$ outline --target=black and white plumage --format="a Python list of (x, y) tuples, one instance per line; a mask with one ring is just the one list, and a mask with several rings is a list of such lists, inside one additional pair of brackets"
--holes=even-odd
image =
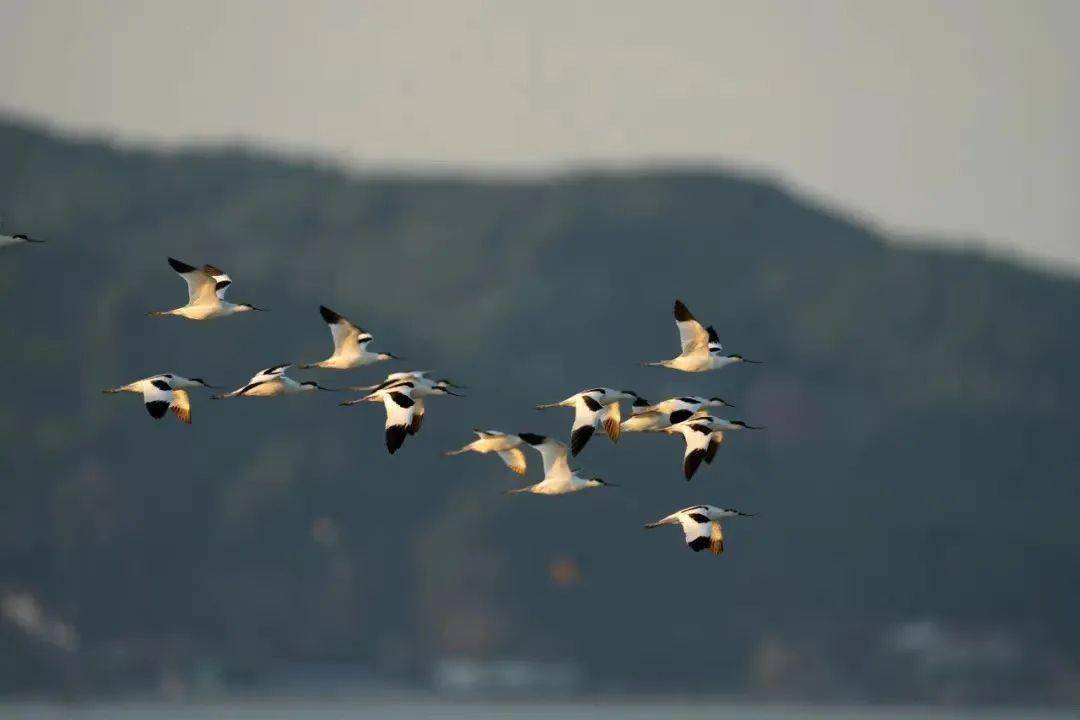
[(428, 377), (425, 370), (411, 373), (395, 373), (366, 396), (340, 403), (345, 406), (355, 405), (366, 402), (382, 402), (386, 410), (386, 442), (388, 451), (393, 454), (401, 447), (407, 435), (415, 435), (420, 431), (425, 417), (425, 398), (438, 395), (461, 396), (451, 391), (449, 382), (444, 380), (434, 380)]
[(248, 303), (232, 303), (225, 300), (226, 293), (233, 281), (225, 272), (214, 266), (208, 265), (198, 268), (170, 257), (168, 260), (170, 267), (184, 279), (188, 288), (188, 304), (171, 310), (150, 312), (151, 316), (176, 316), (194, 320), (208, 320), (249, 311), (264, 310)]
[(700, 411), (688, 419), (661, 430), (668, 434), (680, 434), (684, 437), (686, 445), (684, 453), (683, 468), (685, 480), (690, 480), (696, 472), (702, 461), (711, 462), (724, 438), (723, 431), (734, 431), (763, 429), (759, 426), (752, 426), (740, 420), (727, 420), (713, 416), (704, 411)]
[(709, 549), (715, 556), (724, 553), (724, 539), (720, 519), (730, 517), (753, 517), (755, 514), (709, 505), (696, 505), (685, 508), (644, 526), (648, 529), (669, 525), (680, 525), (683, 530), (686, 544), (694, 552)]
[(519, 436), (495, 430), (486, 430), (474, 429), (477, 439), (456, 450), (447, 452), (446, 455), (451, 456), (471, 452), (482, 454), (495, 452), (506, 466), (514, 472), (520, 475), (525, 475), (527, 465), (525, 456), (519, 446), (524, 442)]
[(238, 397), (257, 397), (262, 398), (283, 396), (318, 390), (330, 391), (330, 388), (323, 387), (313, 381), (307, 381), (299, 382), (285, 375), (285, 372), (292, 364), (282, 364), (269, 367), (258, 372), (244, 385), (229, 393), (213, 396), (212, 399), (224, 399)]
[(687, 372), (701, 372), (720, 369), (739, 362), (756, 363), (760, 361), (749, 360), (738, 354), (722, 355), (722, 346), (714, 327), (704, 327), (680, 300), (676, 300), (674, 306), (674, 316), (680, 338), (681, 352), (679, 356), (668, 360), (642, 363), (647, 366), (660, 366)]
[(322, 317), (329, 327), (334, 345), (333, 354), (328, 358), (316, 363), (299, 365), (301, 369), (312, 368), (336, 369), (341, 370), (354, 368), (392, 359), (401, 359), (391, 353), (368, 351), (368, 345), (373, 341), (373, 336), (341, 315), (321, 304), (319, 310)]
[(128, 392), (141, 394), (148, 413), (155, 419), (161, 419), (170, 409), (181, 422), (191, 424), (191, 409), (190, 398), (185, 389), (196, 387), (213, 387), (200, 378), (186, 378), (169, 372), (161, 374), (138, 380), (123, 386), (107, 389), (102, 392), (110, 394)]
[[(0, 233), (0, 247), (9, 245), (28, 244), (34, 244), (43, 243), (46, 241), (21, 233), (14, 233), (9, 235), (5, 233)], [(2, 226), (2, 218), (0, 218), (0, 226)]]
[(589, 488), (617, 486), (600, 478), (582, 478), (569, 466), (567, 445), (557, 440), (533, 433), (519, 433), (518, 435), (524, 443), (541, 454), (545, 475), (542, 482), (508, 491), (509, 494), (526, 493), (545, 495), (559, 495), (575, 492)]
[(706, 398), (699, 396), (681, 396), (650, 405), (646, 403), (641, 407), (635, 402), (632, 416), (622, 422), (622, 432), (659, 432), (672, 425), (684, 421), (703, 408), (718, 407), (735, 407), (719, 397)]
[(610, 388), (600, 387), (582, 391), (556, 403), (537, 405), (538, 409), (561, 407), (569, 407), (575, 409), (575, 415), (571, 433), (570, 450), (575, 457), (585, 446), (596, 430), (602, 425), (609, 438), (615, 443), (619, 440), (621, 429), (621, 412), (619, 400), (636, 400), (640, 397), (632, 390), (617, 391)]

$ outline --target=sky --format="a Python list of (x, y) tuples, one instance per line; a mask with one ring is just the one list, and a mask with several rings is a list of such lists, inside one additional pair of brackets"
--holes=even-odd
[(1046, 267), (1080, 273), (1078, 128), (1080, 124), (1080, 2), (816, 0), (803, 2), (463, 1), (167, 2), (156, 0), (0, 0), (0, 110), (81, 134), (105, 135), (124, 142), (177, 145), (238, 140), (293, 152), (309, 152), (357, 167), (533, 173), (570, 168), (682, 164), (721, 165), (762, 173), (896, 234), (930, 234), (954, 242), (974, 243)]

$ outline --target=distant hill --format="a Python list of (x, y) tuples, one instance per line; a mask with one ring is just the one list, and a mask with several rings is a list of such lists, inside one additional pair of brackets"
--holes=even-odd
[[(763, 181), (716, 170), (578, 174), (515, 182), (352, 173), (230, 149), (159, 153), (60, 138), (28, 126), (0, 121), (0, 209), (6, 229), (26, 228), (50, 243), (0, 252), (0, 374), (6, 381), (0, 415), (0, 594), (25, 593), (79, 634), (77, 651), (58, 650), (7, 615), (0, 617), (0, 683), (7, 691), (118, 688), (213, 666), (228, 682), (253, 681), (281, 664), (358, 662), (380, 678), (424, 682), (444, 658), (575, 661), (601, 690), (731, 692), (771, 698), (1057, 700), (1080, 697), (1080, 543), (1077, 539), (1080, 396), (1080, 284), (972, 253), (905, 247)], [(681, 441), (653, 435), (594, 440), (575, 464), (625, 486), (562, 498), (505, 497), (518, 480), (490, 457), (443, 457), (477, 426), (568, 435), (570, 414), (532, 408), (594, 385), (633, 388), (653, 401), (688, 392), (723, 396), (739, 406), (731, 414), (768, 427), (728, 438), (714, 463), (688, 484), (680, 476)], [(134, 398), (102, 396), (99, 390), (166, 369), (237, 388), (259, 367), (324, 358), (331, 339), (316, 310), (320, 302), (357, 321), (408, 362), (346, 373), (293, 371), (334, 387), (373, 382), (392, 369), (430, 368), (471, 387), (468, 399), (431, 399), (425, 430), (391, 458), (383, 448), (381, 408), (337, 408), (337, 394), (217, 403), (194, 391), (194, 425), (151, 421)], [(272, 310), (203, 324), (145, 315), (183, 302), (184, 289), (165, 257), (218, 264), (233, 276), (231, 296)], [(694, 377), (637, 365), (673, 355), (678, 343), (670, 308), (677, 297), (718, 330), (726, 348), (767, 362)], [(642, 523), (697, 501), (759, 511), (760, 517), (726, 525), (728, 552), (721, 559), (688, 553), (676, 531), (643, 532)]]

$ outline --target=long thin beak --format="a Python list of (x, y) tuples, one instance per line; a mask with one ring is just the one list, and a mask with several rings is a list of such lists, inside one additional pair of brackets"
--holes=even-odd
[(758, 515), (758, 513), (748, 513), (736, 511), (739, 516), (748, 517), (753, 517)]
[(444, 379), (445, 384), (450, 387), (457, 389), (472, 389), (468, 386), (458, 384)]
[(26, 239), (27, 242), (36, 243), (45, 243), (46, 241), (41, 239), (33, 238), (28, 236)]
[(388, 352), (387, 351), (386, 355), (392, 359), (401, 361), (405, 361), (408, 359)]
[(247, 305), (253, 310), (258, 311), (265, 312), (270, 311), (269, 309), (255, 306), (248, 303)]
[(329, 388), (316, 384), (315, 387), (319, 390), (333, 392), (339, 392), (342, 390), (334, 388)]
[(753, 364), (765, 364), (764, 361), (754, 360), (743, 358), (743, 362)]
[(604, 487), (619, 487), (623, 486), (619, 483), (618, 483), (606, 482), (606, 481), (602, 483), (603, 488)]
[(445, 394), (450, 395), (457, 397), (467, 397), (466, 395), (458, 393), (455, 393), (449, 390), (444, 390)]
[(216, 386), (203, 382), (205, 383), (202, 383), (203, 387), (210, 389), (221, 389), (221, 386)]
[(765, 429), (765, 426), (756, 426), (748, 425), (748, 424), (743, 426), (747, 429), (749, 429), (754, 430)]

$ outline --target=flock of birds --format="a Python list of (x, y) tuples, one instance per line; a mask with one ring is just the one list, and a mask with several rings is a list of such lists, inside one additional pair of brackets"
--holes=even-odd
[[(524, 446), (539, 452), (544, 474), (542, 481), (508, 492), (556, 495), (615, 485), (598, 477), (582, 477), (569, 461), (583, 450), (594, 434), (600, 429), (615, 443), (623, 432), (660, 432), (684, 437), (683, 476), (690, 481), (702, 463), (711, 464), (727, 432), (761, 429), (740, 420), (725, 419), (712, 414), (711, 408), (734, 407), (720, 397), (680, 396), (652, 404), (634, 391), (598, 387), (578, 392), (558, 402), (538, 405), (538, 409), (569, 408), (575, 412), (568, 445), (555, 438), (529, 432), (509, 433), (496, 430), (475, 430), (476, 439), (447, 455), (495, 453), (511, 471), (525, 476), (527, 468)], [(420, 432), (425, 415), (425, 399), (442, 395), (461, 396), (453, 390), (465, 388), (447, 379), (434, 379), (429, 371), (392, 372), (379, 384), (346, 388), (364, 395), (339, 404), (349, 406), (365, 403), (382, 403), (386, 412), (385, 443), (390, 454), (397, 452), (408, 437)], [(149, 313), (153, 316), (173, 316), (202, 321), (263, 309), (248, 303), (232, 303), (225, 299), (233, 280), (223, 271), (212, 265), (196, 267), (169, 257), (169, 265), (187, 282), (188, 303), (174, 309)], [(724, 354), (715, 329), (703, 326), (681, 301), (675, 300), (674, 316), (681, 343), (681, 354), (665, 361), (641, 363), (687, 372), (703, 372), (754, 361), (737, 354)], [(335, 311), (320, 305), (320, 313), (333, 338), (333, 353), (323, 361), (297, 365), (303, 369), (348, 370), (400, 358), (392, 353), (371, 351), (372, 335)], [(183, 424), (192, 422), (189, 388), (214, 388), (201, 378), (188, 378), (172, 373), (162, 373), (103, 391), (107, 393), (133, 393), (141, 395), (148, 414), (158, 420), (171, 411)], [(720, 519), (753, 514), (705, 504), (684, 508), (644, 526), (648, 528), (680, 524), (688, 547), (695, 552), (707, 549), (718, 556), (725, 549)], [(329, 389), (313, 381), (298, 381), (285, 375), (291, 363), (261, 369), (243, 386), (210, 399), (250, 397), (267, 398)], [(24, 234), (0, 235), (0, 245), (41, 242)], [(631, 402), (630, 415), (624, 419), (620, 402)]]

